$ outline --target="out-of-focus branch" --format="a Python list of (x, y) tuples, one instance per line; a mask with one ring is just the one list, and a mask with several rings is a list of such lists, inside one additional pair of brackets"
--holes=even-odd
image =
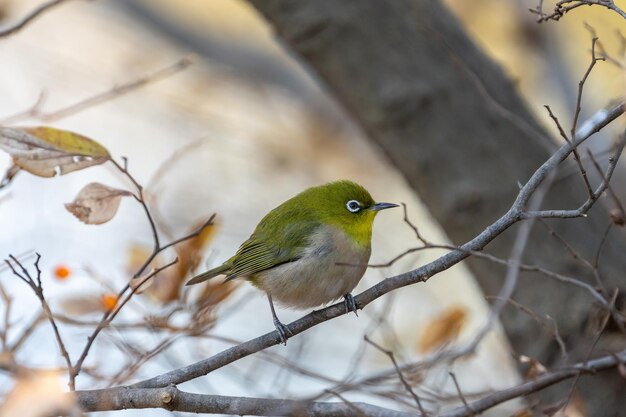
[(17, 22), (5, 28), (0, 28), (0, 38), (9, 36), (19, 31), (37, 18), (53, 8), (67, 2), (72, 0), (49, 0), (35, 8), (28, 13)]
[(626, 363), (626, 351), (623, 351), (615, 355), (609, 355), (589, 361), (579, 363), (571, 367), (563, 369), (551, 371), (539, 376), (532, 380), (524, 383), (512, 388), (498, 391), (468, 404), (469, 408), (463, 406), (449, 412), (441, 414), (441, 417), (467, 417), (478, 414), (506, 401), (536, 392), (567, 379), (575, 377), (581, 373), (592, 373), (609, 369), (616, 367), (621, 363)]
[[(75, 389), (74, 377), (72, 377), (74, 370), (70, 357), (59, 331), (53, 314), (44, 295), (41, 279), (41, 271), (39, 267), (39, 262), (41, 257), (37, 252), (34, 264), (36, 271), (34, 280), (30, 273), (15, 256), (9, 255), (10, 260), (5, 260), (5, 262), (14, 274), (30, 287), (40, 301), (42, 307), (45, 314), (48, 319), (53, 330), (59, 348), (68, 368), (69, 380), (69, 386), (71, 390)], [(20, 270), (19, 272), (16, 267)]]
[(194, 61), (193, 54), (182, 58), (174, 63), (151, 73), (146, 74), (128, 82), (113, 87), (105, 91), (83, 99), (77, 102), (55, 110), (49, 111), (43, 111), (42, 107), (45, 101), (45, 94), (41, 94), (36, 101), (30, 108), (12, 115), (0, 119), (1, 124), (8, 124), (29, 118), (35, 118), (42, 121), (49, 122), (53, 122), (107, 102), (136, 90), (150, 84), (167, 78), (189, 67)]

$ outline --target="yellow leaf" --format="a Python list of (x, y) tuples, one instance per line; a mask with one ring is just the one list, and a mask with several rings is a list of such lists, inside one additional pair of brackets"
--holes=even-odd
[(133, 195), (129, 191), (112, 188), (99, 183), (90, 183), (83, 188), (72, 203), (65, 204), (66, 209), (81, 221), (87, 224), (102, 224), (112, 219), (118, 210), (120, 203), (122, 197)]
[(61, 175), (91, 166), (101, 164), (110, 159), (110, 155), (107, 149), (95, 141), (84, 136), (68, 131), (47, 127), (17, 128), (0, 127), (0, 148), (7, 152), (12, 156), (14, 164), (35, 175), (46, 177), (54, 177), (57, 173)]
[(458, 307), (452, 307), (437, 316), (423, 331), (418, 344), (420, 353), (429, 352), (442, 345), (450, 342), (456, 339), (466, 320), (467, 316), (465, 309)]

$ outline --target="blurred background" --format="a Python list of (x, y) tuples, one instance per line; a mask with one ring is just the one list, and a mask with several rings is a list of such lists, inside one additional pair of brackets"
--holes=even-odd
[[(449, 241), (403, 178), (307, 71), (285, 52), (261, 17), (243, 0), (118, 0), (76, 1), (52, 10), (15, 35), (0, 40), (0, 124), (12, 126), (49, 125), (83, 134), (103, 144), (116, 159), (127, 158), (129, 171), (146, 189), (147, 198), (165, 242), (186, 234), (214, 212), (217, 225), (198, 242), (185, 267), (159, 277), (151, 288), (133, 299), (111, 327), (100, 335), (77, 382), (80, 390), (140, 380), (198, 361), (237, 343), (274, 330), (264, 295), (245, 283), (217, 296), (208, 307), (201, 302), (210, 295), (200, 287), (179, 291), (178, 285), (191, 273), (217, 265), (232, 254), (268, 210), (307, 187), (342, 178), (353, 179), (368, 188), (376, 200), (406, 203), (409, 218), (430, 241), (444, 244)], [(405, 288), (371, 303), (357, 319), (353, 314), (322, 324), (280, 346), (180, 386), (187, 391), (227, 395), (335, 399), (324, 391), (390, 368), (389, 358), (362, 342), (365, 334), (393, 351), (401, 363), (419, 360), (446, 346), (463, 345), (485, 321), (488, 306), (468, 270), (460, 265), (426, 283)], [(22, 172), (0, 192), (0, 256), (19, 255), (28, 266), (40, 252), (45, 292), (54, 312), (66, 318), (60, 325), (72, 358), (78, 356), (94, 324), (151, 249), (152, 234), (141, 207), (133, 199), (125, 199), (114, 219), (103, 225), (83, 225), (64, 208), (86, 183), (95, 181), (123, 189), (133, 186), (107, 163), (57, 178), (40, 178)], [(525, 0), (446, 1), (478, 45), (505, 69), (532, 110), (551, 132), (554, 128), (542, 106), (548, 104), (567, 121), (573, 112), (577, 83), (588, 65), (592, 26), (608, 52), (623, 56), (624, 40), (616, 31), (624, 21), (598, 8), (586, 8), (559, 22), (538, 25), (528, 9), (537, 5)], [(416, 378), (430, 407), (458, 398), (446, 373), (453, 370), (468, 397), (520, 382), (514, 357), (500, 329), (493, 330), (473, 356)], [(372, 263), (384, 263), (418, 244), (400, 209), (379, 215), (375, 223)], [(35, 317), (40, 305), (30, 289), (0, 265), (0, 283), (12, 301), (12, 331), (6, 338), (14, 341)], [(56, 368), (65, 365), (47, 324), (37, 327), (10, 361), (37, 368)], [(607, 91), (623, 91), (623, 70), (610, 62), (603, 65), (589, 82), (581, 121), (606, 104)], [(385, 278), (414, 268), (444, 252), (428, 251), (414, 253), (385, 268), (370, 268), (357, 289), (356, 294)], [(189, 56), (193, 64), (97, 104), (63, 112), (75, 103), (167, 69)], [(345, 393), (346, 398), (389, 406), (405, 400), (387, 394), (396, 382), (385, 381)], [(0, 25), (11, 23), (42, 2), (33, 0), (0, 0)], [(134, 324), (168, 316), (171, 328), (202, 319), (202, 335)], [(0, 394), (8, 394), (17, 380), (9, 372), (0, 375)], [(489, 415), (511, 415), (521, 404), (509, 402)], [(285, 324), (307, 313), (280, 309), (278, 313)], [(10, 157), (2, 152), (0, 162), (2, 172), (10, 166)], [(129, 410), (105, 415), (143, 416), (143, 412)], [(177, 256), (171, 250), (158, 258), (161, 265)], [(616, 131), (605, 132), (608, 141)]]

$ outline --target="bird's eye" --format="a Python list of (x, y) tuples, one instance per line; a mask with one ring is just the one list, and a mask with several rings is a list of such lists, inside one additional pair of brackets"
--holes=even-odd
[(361, 203), (356, 200), (351, 200), (346, 203), (346, 207), (350, 212), (355, 213), (361, 210)]

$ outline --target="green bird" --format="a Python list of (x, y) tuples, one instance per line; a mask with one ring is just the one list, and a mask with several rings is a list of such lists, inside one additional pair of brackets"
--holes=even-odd
[(267, 294), (275, 326), (283, 343), (286, 344), (288, 329), (281, 323), (276, 314), (273, 301), (288, 307), (303, 309), (319, 306), (341, 298), (345, 299), (346, 311), (356, 312), (357, 307), (351, 293), (365, 273), (371, 252), (372, 225), (376, 214), (381, 210), (398, 206), (390, 203), (376, 203), (365, 188), (351, 181), (342, 180), (310, 188), (286, 201), (271, 211), (261, 220), (252, 234), (239, 248), (236, 254), (222, 264), (191, 279), (186, 285), (197, 284), (220, 275), (226, 275), (225, 282), (237, 278), (244, 278)]

